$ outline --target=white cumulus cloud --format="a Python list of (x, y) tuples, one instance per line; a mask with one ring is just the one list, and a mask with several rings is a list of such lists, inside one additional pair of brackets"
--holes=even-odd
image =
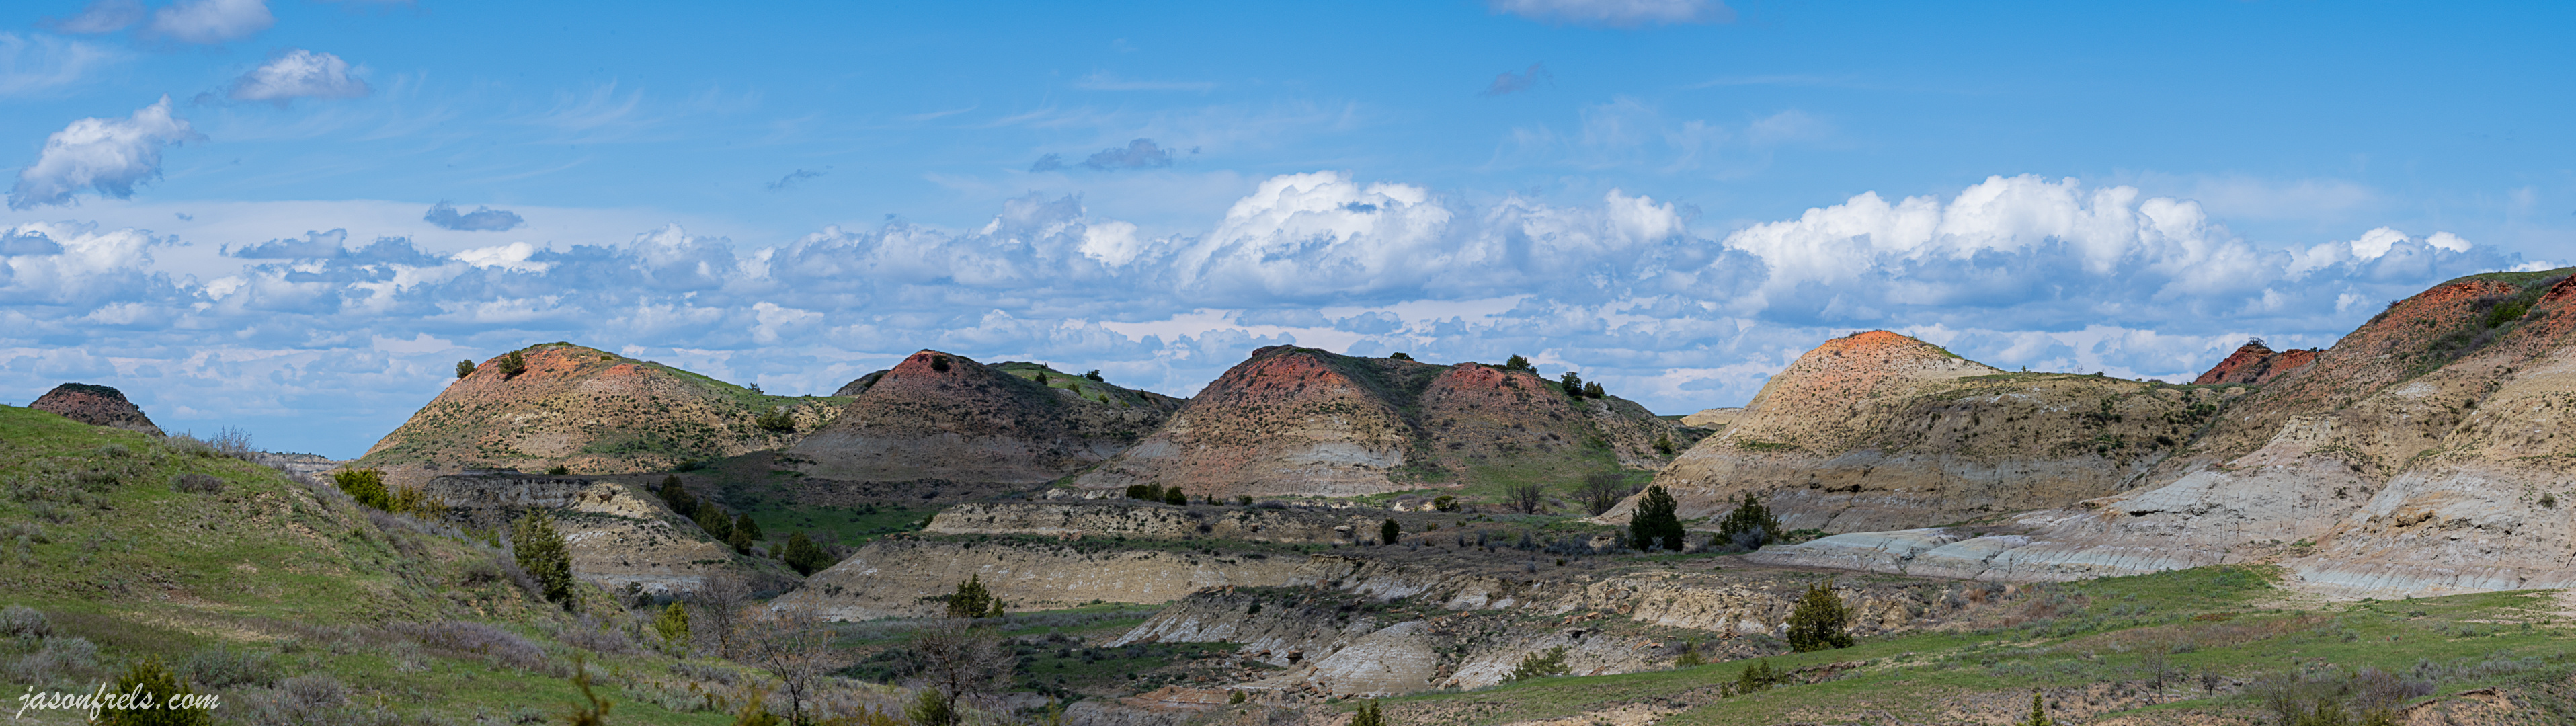
[(350, 75), (351, 65), (336, 55), (292, 48), (236, 79), (227, 91), (227, 98), (238, 101), (267, 101), (284, 105), (298, 98), (359, 98), (369, 94), (371, 89), (364, 81)]
[(162, 147), (199, 138), (186, 121), (172, 116), (170, 100), (166, 96), (153, 104), (137, 110), (128, 118), (84, 118), (49, 136), (36, 162), (22, 169), (9, 195), (8, 205), (14, 210), (70, 203), (74, 194), (85, 187), (116, 198), (130, 198), (135, 185), (159, 176)]

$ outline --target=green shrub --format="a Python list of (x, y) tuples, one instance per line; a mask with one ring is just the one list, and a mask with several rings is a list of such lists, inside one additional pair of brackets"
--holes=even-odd
[(1175, 486), (1167, 489), (1163, 492), (1163, 503), (1178, 506), (1187, 505), (1188, 501), (1186, 496), (1180, 487)]
[(912, 706), (907, 708), (906, 715), (911, 726), (954, 726), (958, 721), (957, 715), (947, 699), (943, 698), (935, 689), (923, 688)]
[(1746, 665), (1734, 683), (1734, 693), (1741, 694), (1768, 689), (1785, 681), (1788, 673), (1776, 670), (1765, 659)]
[(987, 587), (980, 584), (980, 575), (970, 575), (970, 580), (959, 584), (955, 592), (949, 596), (946, 605), (946, 615), (952, 618), (977, 618), (1000, 617), (1004, 616), (1004, 604), (990, 593)]
[(558, 463), (547, 468), (544, 473), (551, 476), (558, 476), (569, 475), (571, 472), (567, 465)]
[(1431, 505), (1436, 511), (1447, 512), (1454, 512), (1459, 510), (1460, 506), (1455, 496), (1443, 495), (1434, 498)]
[(501, 371), (506, 379), (511, 379), (525, 372), (527, 367), (522, 353), (518, 351), (512, 351), (502, 356), (499, 363)]
[(733, 519), (715, 506), (702, 504), (694, 521), (712, 538), (720, 542), (730, 542), (734, 532)]
[(756, 521), (751, 518), (747, 513), (737, 515), (733, 524), (734, 531), (743, 533), (746, 538), (755, 542), (764, 539), (762, 531)]
[(681, 603), (672, 602), (653, 621), (653, 629), (668, 643), (676, 644), (687, 642), (690, 633), (687, 610)]
[(113, 694), (141, 693), (131, 709), (101, 709), (96, 723), (122, 726), (193, 726), (213, 724), (211, 710), (200, 705), (199, 698), (153, 656), (133, 664), (116, 683)]
[(1780, 536), (1783, 531), (1776, 517), (1749, 492), (1744, 494), (1740, 504), (1720, 521), (1719, 532), (1724, 541), (1737, 547), (1748, 550), (1757, 549)]
[(455, 370), (455, 375), (457, 379), (462, 380), (472, 375), (477, 370), (477, 366), (472, 360), (461, 360), (456, 363)]
[(829, 567), (833, 563), (830, 557), (803, 532), (797, 532), (791, 536), (785, 546), (783, 562), (803, 576), (810, 576), (816, 571)]
[(1583, 397), (1585, 389), (1585, 384), (1576, 372), (1569, 371), (1561, 375), (1560, 382), (1560, 389), (1571, 398), (1579, 399)]
[(1403, 352), (1394, 352), (1389, 355), (1389, 359), (1411, 361), (1415, 359), (1408, 354)]
[(568, 610), (573, 606), (574, 584), (571, 572), (567, 547), (551, 516), (545, 510), (533, 510), (513, 523), (512, 546), (517, 563), (539, 583), (543, 598), (560, 603)]
[(1100, 370), (1094, 369), (1084, 374), (1084, 378), (1096, 382), (1106, 382)]
[(656, 495), (674, 512), (685, 518), (694, 519), (698, 505), (696, 497), (687, 491), (680, 478), (675, 475), (666, 475)]
[(1502, 368), (1506, 371), (1534, 371), (1534, 368), (1528, 359), (1518, 354), (1511, 354)]
[(1690, 667), (1703, 665), (1707, 662), (1699, 652), (1697, 642), (1693, 640), (1684, 642), (1682, 652), (1675, 662), (1676, 667)]
[(773, 407), (769, 411), (762, 413), (755, 417), (755, 424), (761, 429), (775, 432), (790, 433), (796, 431), (796, 425), (793, 415), (784, 407)]
[(1348, 726), (1389, 726), (1376, 699), (1369, 699), (1363, 703), (1354, 715)]
[(1586, 383), (1583, 389), (1583, 396), (1587, 398), (1598, 399), (1606, 396), (1606, 392), (1604, 388), (1596, 382)]
[(374, 469), (344, 469), (333, 473), (334, 481), (340, 490), (362, 505), (381, 510), (388, 510), (392, 505), (392, 499), (384, 485), (382, 471)]
[(1400, 524), (1392, 518), (1384, 519), (1380, 529), (1380, 535), (1381, 543), (1385, 545), (1393, 545), (1400, 539), (1402, 532)]
[(1565, 659), (1566, 647), (1556, 645), (1543, 653), (1535, 652), (1527, 654), (1515, 667), (1510, 678), (1515, 681), (1531, 678), (1568, 674), (1571, 670)]
[(1788, 622), (1788, 639), (1794, 651), (1804, 652), (1851, 647), (1853, 640), (1846, 630), (1851, 612), (1834, 588), (1831, 579), (1809, 588), (1796, 604)]

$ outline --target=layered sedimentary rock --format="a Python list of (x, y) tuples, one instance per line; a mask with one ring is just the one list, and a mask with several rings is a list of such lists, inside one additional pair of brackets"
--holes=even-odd
[(1292, 580), (1305, 558), (1252, 552), (1138, 549), (1093, 542), (1062, 543), (1029, 539), (897, 535), (874, 540), (847, 559), (813, 575), (803, 587), (780, 597), (775, 605), (809, 607), (831, 620), (850, 620), (939, 615), (945, 604), (936, 598), (953, 593), (958, 585), (974, 577), (1013, 610), (1040, 610), (1078, 606), (1089, 602), (1162, 603), (1211, 587), (1281, 585)]
[(1030, 484), (1049, 482), (1111, 457), (1153, 431), (1182, 403), (1176, 398), (1127, 389), (1025, 363), (984, 364), (953, 354), (923, 349), (891, 369), (868, 375), (840, 389), (851, 398), (831, 423), (801, 440), (787, 452), (804, 463), (803, 471), (811, 476), (858, 482), (952, 482)]
[(730, 547), (714, 541), (694, 525), (676, 516), (654, 497), (621, 483), (566, 476), (495, 474), (433, 477), (420, 486), (424, 494), (445, 506), (445, 520), (462, 527), (506, 532), (512, 522), (534, 510), (548, 511), (566, 542), (574, 576), (618, 592), (632, 585), (646, 592), (675, 595), (697, 590), (706, 576), (724, 571), (747, 572), (764, 569), (758, 561), (738, 559)]
[(164, 434), (139, 408), (128, 400), (119, 389), (108, 386), (78, 383), (63, 383), (29, 404), (29, 408), (51, 412), (82, 423), (125, 429), (157, 436)]
[(1573, 396), (1531, 371), (1470, 363), (1442, 366), (1401, 359), (1358, 358), (1293, 345), (1262, 348), (1207, 387), (1153, 435), (1076, 480), (1078, 487), (1117, 488), (1137, 483), (1180, 488), (1196, 496), (1349, 496), (1469, 483), (1506, 471), (1576, 478), (1591, 470), (1659, 467), (1667, 458), (1662, 449), (1687, 447), (1700, 430), (1681, 427), (1621, 398)]
[(513, 374), (497, 356), (456, 381), (353, 464), (385, 470), (392, 481), (408, 483), (469, 470), (510, 469), (536, 471), (560, 465), (579, 475), (663, 471), (688, 463), (783, 447), (832, 419), (842, 401), (828, 397), (771, 396), (683, 370), (568, 343), (548, 343), (517, 350), (524, 368)]
[(1755, 554), (1758, 561), (2001, 579), (2061, 579), (2246, 561), (2279, 562), (2307, 589), (2350, 595), (2416, 594), (2576, 585), (2566, 552), (2576, 551), (2570, 496), (2576, 476), (2576, 436), (2560, 439), (2576, 419), (2576, 314), (2566, 309), (2576, 293), (2563, 270), (2538, 273), (2493, 273), (2454, 280), (2395, 304), (2300, 368), (2237, 403), (2186, 453), (2167, 462), (2136, 489), (2076, 506), (2041, 510), (1993, 528), (1852, 534)]
[[(1655, 483), (1675, 495), (1682, 518), (1721, 514), (1746, 493), (1764, 497), (1786, 527), (1849, 531), (1919, 527), (2081, 501), (2123, 490), (2200, 433), (2229, 398), (2251, 387), (2187, 387), (2086, 375), (2008, 373), (1958, 357), (1937, 346), (1883, 330), (1827, 341), (1772, 378), (1725, 431), (1698, 444), (1657, 475)], [(1623, 518), (1634, 500), (1607, 515)]]

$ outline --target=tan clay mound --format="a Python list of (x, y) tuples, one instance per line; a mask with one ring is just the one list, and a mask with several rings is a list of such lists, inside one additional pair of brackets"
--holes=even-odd
[[(1898, 334), (1874, 331), (1828, 342), (1807, 354), (1767, 384), (1729, 429), (1686, 452), (1655, 479), (1676, 497), (1683, 518), (1722, 514), (1747, 492), (1767, 499), (1786, 527), (1848, 531), (1930, 526), (2044, 506), (2059, 506), (2127, 489), (2143, 473), (2197, 436), (2228, 397), (2250, 388), (2201, 388), (2069, 374), (2007, 374)], [(1623, 518), (1631, 502), (1607, 515)]]
[(841, 401), (825, 397), (768, 396), (682, 370), (567, 343), (549, 343), (518, 350), (526, 369), (513, 376), (501, 369), (505, 356), (486, 361), (470, 375), (455, 381), (401, 426), (383, 438), (353, 465), (384, 469), (394, 482), (414, 482), (471, 469), (541, 470), (560, 465), (579, 475), (670, 470), (682, 464), (783, 447), (833, 418)]
[(928, 480), (983, 483), (1033, 484), (1054, 480), (1111, 457), (1158, 427), (1180, 401), (1069, 376), (1029, 364), (1007, 363), (990, 366), (953, 354), (923, 349), (893, 368), (853, 382), (842, 390), (855, 394), (834, 421), (789, 449), (810, 476), (853, 482), (904, 482)]
[(124, 429), (159, 436), (164, 434), (142, 411), (114, 387), (79, 383), (63, 383), (29, 404), (29, 408), (51, 412), (87, 424)]

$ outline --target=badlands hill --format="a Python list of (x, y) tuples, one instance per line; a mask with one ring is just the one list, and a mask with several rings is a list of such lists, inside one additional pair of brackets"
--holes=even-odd
[(1693, 446), (1654, 480), (1675, 495), (1683, 518), (1721, 514), (1743, 493), (1765, 496), (1786, 527), (1846, 531), (1931, 526), (2039, 507), (2064, 505), (2120, 491), (2192, 441), (2228, 401), (2251, 387), (2179, 386), (2085, 375), (2009, 373), (1956, 356), (1937, 346), (1888, 331), (1871, 331), (1825, 342), (1772, 378), (1723, 433)]
[(1845, 535), (1755, 555), (1756, 560), (1998, 579), (2066, 579), (2251, 561), (2280, 563), (2308, 589), (2354, 595), (2576, 586), (2564, 553), (2575, 551), (2576, 437), (2560, 440), (2576, 407), (2576, 316), (2567, 309), (2576, 289), (2562, 269), (2535, 273), (2490, 273), (2453, 280), (2396, 303), (2316, 357), (2236, 401), (2189, 447), (2116, 496), (2023, 514), (2005, 525), (1975, 530), (1927, 529)]
[(547, 343), (521, 349), (525, 369), (513, 376), (502, 369), (504, 356), (485, 361), (471, 374), (456, 381), (351, 465), (383, 469), (394, 481), (411, 482), (470, 469), (512, 469), (535, 471), (562, 465), (578, 475), (670, 470), (683, 464), (786, 446), (833, 419), (843, 400), (810, 396), (771, 396), (679, 369), (568, 343)]
[(1124, 388), (1030, 363), (1006, 362), (989, 366), (956, 354), (922, 349), (890, 370), (869, 374), (838, 391), (850, 399), (833, 421), (789, 448), (788, 456), (805, 475), (841, 481), (868, 483), (932, 482), (1029, 485), (1052, 481), (1111, 457), (1159, 427), (1181, 403), (1181, 399)]
[(29, 408), (50, 412), (87, 424), (115, 427), (156, 436), (162, 435), (163, 431), (149, 419), (139, 407), (129, 401), (119, 389), (110, 386), (76, 383), (63, 383), (29, 404)]
[(1571, 480), (1596, 470), (1656, 468), (1667, 459), (1657, 446), (1688, 447), (1695, 433), (1616, 396), (1577, 399), (1533, 372), (1472, 363), (1443, 366), (1400, 359), (1354, 357), (1290, 345), (1261, 348), (1192, 398), (1162, 429), (1074, 481), (1077, 487), (1115, 489), (1138, 483), (1180, 488), (1194, 496), (1281, 495), (1352, 496), (1440, 486), (1475, 485), (1513, 476)]

